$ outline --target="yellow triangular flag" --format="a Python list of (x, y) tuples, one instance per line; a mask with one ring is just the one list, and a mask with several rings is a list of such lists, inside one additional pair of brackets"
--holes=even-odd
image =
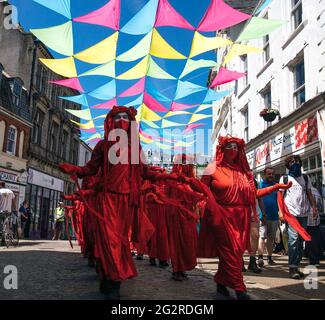
[(148, 66), (148, 62), (149, 56), (147, 56), (144, 58), (137, 64), (135, 66), (124, 73), (118, 76), (117, 79), (126, 80), (132, 80), (141, 78), (145, 76), (147, 72)]
[(161, 127), (164, 128), (170, 127), (183, 126), (183, 124), (174, 122), (164, 119), (163, 118)]
[(212, 108), (212, 104), (206, 104), (208, 105), (204, 104), (200, 106), (196, 109), (195, 113), (196, 113), (200, 112), (209, 108)]
[(159, 129), (159, 126), (154, 123), (154, 122), (143, 119), (140, 121), (147, 125), (151, 127), (151, 128), (158, 129)]
[(153, 140), (146, 137), (144, 137), (140, 132), (140, 140), (143, 141), (143, 142), (148, 144), (153, 143)]
[(186, 59), (186, 57), (177, 51), (165, 41), (161, 35), (160, 35), (156, 29), (154, 29), (153, 32), (152, 40), (151, 44), (150, 53), (153, 56), (160, 57), (158, 58), (173, 59)]
[(153, 111), (148, 108), (145, 104), (142, 104), (141, 113), (141, 119), (144, 119), (148, 121), (158, 121), (162, 119), (162, 117), (157, 114)]
[(69, 78), (71, 78), (78, 77), (74, 59), (73, 57), (67, 57), (69, 58), (57, 59), (45, 59), (41, 58), (40, 61), (47, 67), (57, 74)]
[(212, 117), (212, 115), (197, 114), (193, 114), (188, 124), (191, 124), (200, 120)]
[(262, 49), (245, 45), (236, 43), (236, 44), (233, 45), (228, 53), (225, 57), (223, 62), (223, 66), (224, 66), (231, 60), (236, 56), (240, 56), (249, 53), (254, 53), (261, 52), (262, 50)]
[(93, 120), (91, 120), (88, 122), (84, 124), (79, 123), (73, 120), (69, 120), (73, 123), (79, 126), (80, 128), (85, 130), (94, 128), (95, 126)]
[(190, 112), (184, 111), (171, 111), (167, 113), (164, 117), (165, 118), (171, 117), (174, 116), (187, 114), (191, 114)]
[(102, 64), (107, 63), (111, 61), (116, 58), (116, 51), (119, 33), (120, 32), (115, 32), (110, 36), (102, 41), (91, 47), (73, 56), (77, 59), (91, 64)]
[(198, 32), (196, 31), (194, 34), (191, 51), (190, 52), (190, 58), (191, 58), (202, 53), (215, 49), (219, 48), (224, 47), (233, 43), (232, 41), (222, 37), (206, 37), (202, 35)]

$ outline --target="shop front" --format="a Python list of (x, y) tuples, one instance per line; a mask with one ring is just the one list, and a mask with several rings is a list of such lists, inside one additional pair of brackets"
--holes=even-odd
[(8, 169), (6, 169), (0, 168), (0, 180), (4, 181), (6, 185), (6, 189), (7, 188), (13, 191), (15, 195), (16, 205), (18, 209), (25, 199), (25, 195), (27, 180), (27, 173), (28, 172), (24, 171), (21, 173)]
[(53, 219), (54, 215), (54, 211), (58, 204), (58, 202), (63, 200), (64, 185), (64, 181), (55, 177), (49, 175), (33, 169), (29, 168), (28, 173), (28, 183), (26, 191), (26, 197), (29, 201), (32, 215), (31, 216), (31, 222), (30, 237), (38, 239), (50, 239), (53, 234), (54, 223)]

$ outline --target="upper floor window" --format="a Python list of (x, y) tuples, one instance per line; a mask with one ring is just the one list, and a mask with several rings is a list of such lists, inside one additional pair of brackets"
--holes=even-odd
[(72, 140), (71, 153), (71, 162), (74, 164), (78, 164), (79, 147), (79, 144), (77, 140), (75, 139)]
[(249, 119), (248, 106), (245, 106), (243, 110), (241, 111), (243, 120), (243, 129), (244, 127), (243, 133), (244, 141), (247, 142), (249, 141)]
[(60, 154), (60, 155), (62, 159), (66, 160), (66, 154), (68, 139), (69, 134), (68, 133), (65, 129), (63, 132), (61, 147)]
[(20, 106), (22, 94), (23, 84), (21, 80), (15, 78), (15, 79), (10, 80), (10, 85), (12, 93), (12, 98), (14, 106), (18, 107)]
[(246, 88), (248, 84), (248, 64), (247, 55), (242, 55), (244, 56), (241, 56), (242, 65), (242, 69), (246, 74), (243, 78), (243, 87)]
[[(267, 35), (263, 37), (263, 61), (265, 65), (269, 60), (270, 58), (270, 46), (269, 35)], [(267, 14), (262, 18), (267, 19), (268, 19), (268, 14)]]
[(7, 141), (7, 153), (14, 155), (16, 151), (17, 132), (17, 130), (15, 127), (11, 126), (8, 128)]
[(292, 67), (293, 74), (294, 80), (294, 107), (297, 108), (301, 106), (306, 100), (305, 93), (305, 74), (304, 59), (302, 59)]
[(302, 0), (292, 0), (292, 10), (291, 14), (292, 20), (292, 25), (294, 30), (301, 24), (303, 19)]
[(42, 111), (38, 110), (37, 110), (34, 121), (33, 126), (33, 133), (32, 140), (34, 143), (41, 144), (41, 138), (42, 130), (44, 119), (44, 114)]
[(52, 152), (56, 152), (57, 150), (57, 145), (59, 130), (59, 125), (53, 121), (50, 133), (50, 151)]
[(264, 107), (270, 109), (272, 106), (272, 98), (271, 87), (269, 86), (262, 92), (262, 96), (264, 103)]

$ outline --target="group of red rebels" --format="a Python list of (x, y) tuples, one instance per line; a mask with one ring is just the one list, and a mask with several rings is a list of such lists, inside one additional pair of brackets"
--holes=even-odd
[[(252, 219), (257, 220), (256, 199), (277, 191), (290, 188), (292, 183), (279, 184), (263, 189), (256, 189), (253, 176), (246, 157), (244, 140), (234, 137), (219, 137), (215, 160), (208, 165), (201, 179), (195, 177), (194, 166), (185, 154), (175, 157), (172, 172), (167, 174), (162, 168), (150, 166), (141, 161), (137, 163), (112, 163), (108, 155), (118, 140), (112, 142), (108, 137), (110, 132), (115, 129), (123, 130), (131, 136), (130, 127), (131, 122), (136, 120), (136, 111), (133, 107), (115, 106), (108, 114), (104, 122), (105, 136), (95, 147), (90, 161), (83, 167), (62, 163), (59, 168), (77, 182), (77, 190), (74, 194), (64, 196), (68, 200), (73, 201), (73, 205), (66, 207), (82, 251), (88, 258), (89, 266), (95, 266), (100, 280), (100, 290), (109, 300), (120, 300), (120, 282), (138, 276), (131, 250), (135, 248), (139, 255), (147, 254), (151, 265), (156, 265), (156, 258), (162, 267), (166, 267), (171, 261), (173, 280), (182, 281), (189, 277), (186, 272), (194, 269), (197, 264), (197, 258), (219, 258), (218, 270), (214, 277), (218, 293), (227, 297), (231, 296), (228, 287), (235, 291), (238, 300), (251, 300), (244, 283), (242, 271), (243, 252), (250, 249), (250, 227)], [(117, 155), (124, 153), (129, 156), (132, 145), (131, 137), (126, 146), (117, 150)], [(295, 226), (294, 217), (288, 213), (284, 218), (288, 218), (288, 222)], [(285, 214), (287, 211), (279, 193), (279, 204)], [(78, 178), (82, 180), (82, 186), (78, 186)], [(139, 159), (143, 159), (139, 146)]]

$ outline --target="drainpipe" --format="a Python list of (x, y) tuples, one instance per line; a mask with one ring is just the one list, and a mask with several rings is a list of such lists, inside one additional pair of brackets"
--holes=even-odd
[(37, 46), (39, 42), (38, 40), (34, 40), (33, 57), (32, 61), (32, 65), (30, 81), (29, 97), (28, 98), (29, 104), (31, 107), (32, 94), (32, 90), (34, 79), (35, 71), (37, 56)]

